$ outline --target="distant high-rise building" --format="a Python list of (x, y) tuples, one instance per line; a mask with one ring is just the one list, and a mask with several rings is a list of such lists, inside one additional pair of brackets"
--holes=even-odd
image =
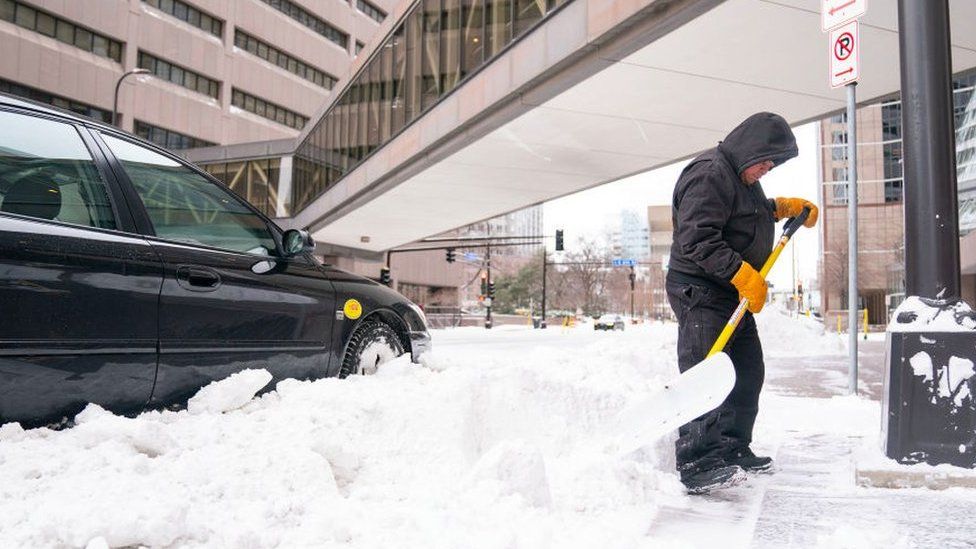
[[(543, 206), (537, 205), (463, 227), (444, 236), (475, 237), (488, 236), (493, 237), (516, 236), (544, 236), (543, 217)], [(540, 257), (544, 244), (527, 244), (523, 245), (493, 247), (491, 251), (492, 278), (496, 280), (504, 276), (514, 274), (521, 268)], [(481, 247), (464, 250), (467, 255), (458, 255), (465, 267), (465, 273), (459, 289), (461, 303), (468, 305), (477, 304), (480, 287), (477, 278), (478, 273), (486, 268), (486, 248)]]
[(614, 254), (624, 258), (643, 260), (647, 258), (650, 252), (650, 246), (648, 226), (645, 218), (636, 211), (630, 210), (621, 210), (619, 220), (620, 220), (619, 229), (611, 232), (611, 247)]

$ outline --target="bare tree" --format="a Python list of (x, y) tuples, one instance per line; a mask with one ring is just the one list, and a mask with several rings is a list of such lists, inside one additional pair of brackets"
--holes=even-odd
[(566, 273), (574, 291), (572, 292), (577, 307), (581, 308), (586, 314), (600, 313), (604, 306), (604, 292), (609, 274), (609, 254), (607, 248), (593, 240), (580, 239), (576, 247), (576, 251), (569, 253), (566, 258), (567, 268)]

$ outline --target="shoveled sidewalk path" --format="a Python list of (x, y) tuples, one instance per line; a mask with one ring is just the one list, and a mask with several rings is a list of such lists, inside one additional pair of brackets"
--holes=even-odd
[(767, 378), (753, 448), (776, 458), (776, 473), (752, 477), (746, 484), (704, 497), (686, 497), (665, 503), (650, 532), (665, 546), (685, 547), (764, 548), (818, 547), (841, 548), (908, 547), (976, 548), (976, 523), (971, 510), (976, 509), (976, 490), (956, 488), (947, 490), (866, 488), (855, 485), (854, 455), (876, 447), (880, 424), (884, 342), (877, 340), (859, 342), (860, 398), (847, 397), (847, 360), (846, 356), (802, 357), (766, 356)]

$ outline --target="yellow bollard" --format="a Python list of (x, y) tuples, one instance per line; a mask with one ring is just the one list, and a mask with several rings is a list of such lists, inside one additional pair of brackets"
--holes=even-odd
[(867, 341), (868, 335), (868, 309), (866, 308), (864, 309), (863, 320), (863, 324), (864, 334), (863, 339)]
[(840, 335), (841, 333), (841, 317), (839, 314), (837, 317), (837, 334)]

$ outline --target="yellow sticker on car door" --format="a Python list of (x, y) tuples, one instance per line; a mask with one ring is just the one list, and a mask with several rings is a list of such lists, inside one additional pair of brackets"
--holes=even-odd
[(346, 317), (354, 320), (359, 318), (362, 314), (362, 305), (358, 300), (354, 299), (349, 299), (344, 303), (343, 311)]

